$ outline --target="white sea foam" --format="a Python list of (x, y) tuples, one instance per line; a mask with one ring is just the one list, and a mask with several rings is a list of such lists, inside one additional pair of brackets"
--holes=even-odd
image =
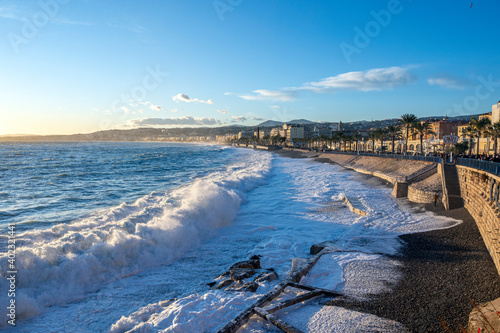
[[(282, 280), (289, 273), (292, 257), (308, 257), (310, 245), (331, 239), (339, 252), (323, 256), (315, 267), (303, 279), (303, 283), (344, 293), (350, 297), (365, 298), (377, 293), (389, 291), (390, 286), (395, 284), (400, 277), (398, 262), (385, 256), (397, 254), (402, 244), (397, 236), (405, 233), (450, 227), (460, 222), (455, 220), (436, 216), (429, 212), (417, 213), (393, 199), (388, 188), (368, 185), (358, 181), (355, 174), (342, 172), (330, 165), (323, 165), (301, 160), (279, 160), (279, 173), (274, 175), (272, 183), (251, 193), (249, 202), (239, 211), (241, 227), (248, 236), (255, 237), (255, 245), (250, 254), (262, 255), (261, 262), (264, 267), (274, 267)], [(220, 291), (189, 295), (166, 307), (152, 306), (123, 317), (112, 326), (112, 332), (179, 332), (196, 331), (215, 332), (272, 287), (266, 286), (253, 294), (232, 293)], [(399, 323), (370, 315), (335, 307), (327, 307), (311, 302), (280, 311), (275, 314), (304, 331), (315, 332), (345, 332), (356, 331), (405, 332), (405, 328)], [(339, 209), (330, 215), (310, 208), (340, 203), (345, 196), (357, 198), (367, 209), (369, 215), (361, 217), (346, 209)], [(253, 318), (240, 332), (265, 332), (274, 330), (267, 322)], [(150, 309), (154, 309), (149, 318), (141, 314), (148, 313)], [(273, 198), (288, 198), (276, 203)]]
[[(138, 200), (132, 204), (123, 204), (75, 223), (57, 225), (49, 229), (30, 231), (19, 235), (16, 261), (18, 276), (16, 295), (18, 320), (40, 313), (45, 307), (77, 300), (87, 292), (94, 291), (104, 284), (139, 272), (144, 269), (170, 263), (197, 246), (204, 240), (212, 236), (217, 228), (230, 224), (235, 218), (240, 205), (245, 199), (245, 193), (264, 183), (271, 170), (272, 155), (252, 152), (251, 158), (228, 167), (226, 171), (210, 174), (187, 185), (166, 193), (153, 193)], [(0, 259), (2, 278), (7, 274), (7, 255), (1, 254)], [(0, 290), (7, 290), (6, 278), (0, 280)], [(3, 310), (7, 307), (6, 297), (2, 297), (0, 303)]]

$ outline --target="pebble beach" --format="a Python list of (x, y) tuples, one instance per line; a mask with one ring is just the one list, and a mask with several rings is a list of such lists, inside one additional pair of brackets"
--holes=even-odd
[[(467, 327), (468, 317), (473, 308), (471, 301), (478, 304), (490, 301), (500, 297), (500, 278), (474, 220), (466, 209), (462, 208), (446, 211), (440, 202), (435, 206), (431, 204), (418, 204), (399, 198), (416, 211), (431, 211), (435, 214), (461, 220), (461, 224), (450, 228), (419, 233), (409, 234), (398, 236), (404, 243), (402, 251), (392, 258), (400, 262), (400, 272), (402, 277), (397, 284), (391, 286), (390, 291), (372, 296), (369, 300), (354, 301), (350, 299), (335, 299), (330, 304), (400, 322), (412, 332), (445, 332), (441, 318), (452, 330), (457, 331), (462, 327)], [(278, 154), (289, 157), (296, 158), (315, 157), (305, 155), (298, 151), (285, 151)], [(421, 187), (437, 188), (436, 176), (431, 176), (428, 180), (422, 181)], [(388, 186), (393, 186), (388, 181), (378, 180)], [(367, 179), (373, 179), (373, 176), (359, 175)], [(317, 161), (329, 164), (324, 158)]]

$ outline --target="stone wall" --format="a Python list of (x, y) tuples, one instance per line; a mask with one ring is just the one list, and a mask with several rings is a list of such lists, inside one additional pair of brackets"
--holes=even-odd
[(500, 226), (500, 177), (479, 170), (457, 165), (461, 194), (464, 201), (464, 206), (469, 212), (474, 219), (483, 238), (485, 244), (500, 274), (500, 234), (499, 230)]
[(413, 202), (420, 203), (433, 203), (433, 199), (434, 195), (437, 192), (431, 191), (427, 191), (421, 190), (413, 186), (409, 186), (408, 189), (408, 193), (407, 195), (409, 200)]
[(375, 176), (384, 179), (394, 184), (398, 178), (403, 178), (412, 174), (432, 164), (431, 162), (408, 160), (389, 158), (366, 156), (353, 155), (333, 154), (325, 153), (318, 156), (321, 158), (326, 158), (344, 167), (352, 169), (358, 172)]

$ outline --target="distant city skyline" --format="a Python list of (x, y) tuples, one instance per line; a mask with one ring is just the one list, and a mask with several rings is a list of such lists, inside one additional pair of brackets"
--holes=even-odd
[(442, 2), (432, 4), (408, 0), (333, 2), (216, 0), (212, 1), (149, 1), (145, 4), (128, 1), (90, 1), (48, 0), (20, 2), (9, 0), (0, 2), (0, 57), (2, 69), (0, 77), (0, 134), (69, 134), (152, 126), (166, 127), (239, 125), (254, 126), (266, 120), (287, 121), (300, 118), (316, 121), (345, 123), (364, 120), (398, 118), (406, 112), (420, 116), (456, 116), (489, 112), (500, 98), (500, 50), (495, 14), (500, 8), (499, 2)]

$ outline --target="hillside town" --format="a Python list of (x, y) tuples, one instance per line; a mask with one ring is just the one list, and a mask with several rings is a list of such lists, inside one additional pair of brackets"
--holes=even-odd
[(314, 122), (304, 119), (294, 120), (287, 122), (267, 121), (256, 126), (238, 126), (234, 125), (215, 127), (181, 128), (158, 128), (152, 127), (129, 129), (111, 129), (86, 134), (31, 136), (0, 136), (0, 141), (42, 142), (55, 141), (130, 141), (212, 143), (242, 146), (264, 146), (279, 149), (284, 147), (328, 151), (335, 151), (433, 155), (453, 152), (455, 155), (497, 158), (499, 153), (498, 140), (500, 136), (500, 101), (491, 106), (491, 111), (474, 115), (438, 118), (434, 117), (420, 118), (413, 114), (404, 114), (399, 118), (371, 121), (341, 122)]
[(388, 121), (388, 125), (383, 127), (364, 129), (354, 129), (340, 122), (334, 125), (290, 123), (286, 123), (282, 126), (269, 129), (264, 127), (253, 131), (241, 131), (237, 134), (228, 134), (224, 136), (217, 136), (217, 141), (222, 141), (239, 145), (271, 145), (281, 147), (286, 147), (342, 151), (382, 152), (393, 153), (434, 154), (454, 152), (456, 154), (496, 156), (498, 152), (498, 139), (500, 135), (500, 100), (489, 112), (473, 116), (469, 120), (461, 119), (450, 119), (446, 116), (441, 119), (429, 119), (423, 120), (412, 114), (403, 114), (400, 119)]

